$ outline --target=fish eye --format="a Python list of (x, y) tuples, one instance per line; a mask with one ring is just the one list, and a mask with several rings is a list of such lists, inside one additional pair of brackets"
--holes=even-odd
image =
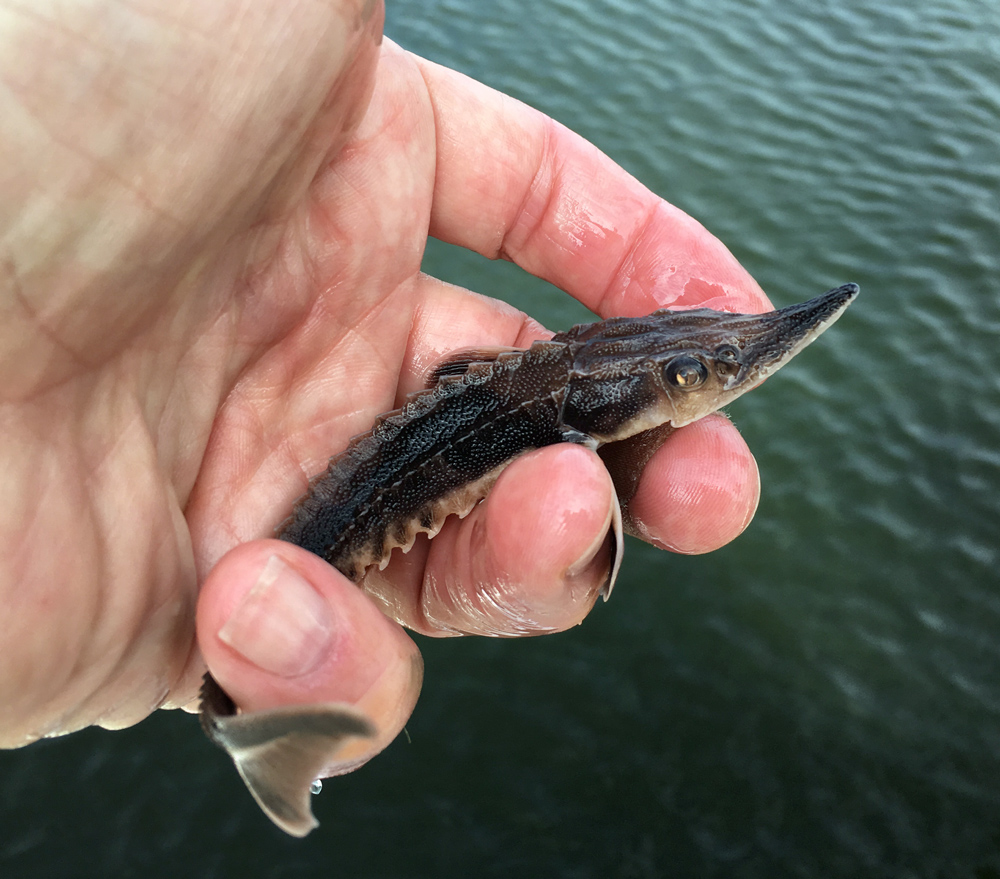
[(708, 371), (705, 365), (697, 358), (687, 355), (674, 358), (665, 366), (664, 373), (667, 383), (684, 390), (689, 390), (699, 386), (708, 378)]
[(735, 364), (739, 362), (739, 351), (735, 346), (728, 344), (724, 344), (715, 350), (715, 358), (726, 363)]

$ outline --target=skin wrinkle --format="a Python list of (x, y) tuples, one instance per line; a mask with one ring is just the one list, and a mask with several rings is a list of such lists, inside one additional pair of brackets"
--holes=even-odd
[[(157, 629), (158, 609), (169, 602), (161, 594), (166, 590), (154, 588), (134, 597), (130, 594), (107, 589), (107, 584), (115, 581), (114, 568), (97, 572), (97, 598), (94, 617), (87, 629), (93, 633), (89, 648), (79, 651), (77, 665), (71, 677), (86, 681), (86, 669), (106, 668), (103, 677), (95, 681), (82, 700), (84, 706), (90, 705), (98, 694), (105, 691), (122, 692), (117, 705), (136, 702), (137, 691), (145, 692), (150, 677), (155, 688), (162, 688), (163, 673), (134, 681), (129, 668), (137, 652), (145, 651), (158, 640), (147, 636)], [(131, 519), (134, 509), (131, 504), (104, 509), (98, 500), (109, 496), (100, 490), (100, 483), (117, 482), (116, 473), (104, 473), (109, 468), (122, 468), (122, 463), (117, 456), (105, 455), (101, 463), (90, 470), (85, 483), (93, 487), (86, 494), (89, 501), (98, 558), (115, 560), (116, 554), (111, 535), (121, 532), (117, 518)], [(162, 556), (161, 546), (177, 536), (171, 531), (168, 535), (152, 527), (153, 540), (144, 554), (152, 560)], [(127, 428), (118, 437), (116, 444), (126, 445), (132, 453), (144, 445), (155, 455), (152, 443), (136, 444), (133, 431)], [(102, 711), (99, 716), (86, 720), (87, 724), (104, 722), (122, 709), (117, 707), (112, 711)], [(176, 581), (177, 572), (172, 570), (164, 576), (153, 577), (154, 582), (170, 584)], [(120, 639), (122, 620), (127, 620), (126, 630), (132, 637)], [(193, 577), (187, 576), (191, 592), (190, 600), (193, 605)], [(144, 426), (142, 420), (137, 418), (131, 424)]]
[[(168, 14), (175, 9), (174, 3), (170, 1), (158, 5), (153, 2), (137, 2), (137, 0), (130, 0), (126, 5), (141, 12), (144, 18), (169, 24), (187, 39), (194, 37), (207, 46), (215, 46), (219, 44), (220, 35), (218, 31), (211, 28), (204, 28), (195, 26), (203, 19), (187, 20), (181, 16)], [(238, 21), (246, 12), (242, 12), (235, 17)]]
[(513, 584), (501, 576), (497, 578), (479, 593), (490, 608), (485, 614), (487, 620), (503, 621), (504, 627), (497, 626), (491, 631), (486, 629), (485, 634), (495, 637), (516, 637), (530, 635), (539, 635), (559, 631), (561, 627), (545, 623), (532, 614), (532, 607), (522, 601), (516, 600), (518, 595), (518, 584)]
[[(547, 118), (542, 125), (542, 141), (537, 160), (535, 170), (518, 207), (504, 223), (505, 231), (501, 236), (495, 256), (514, 263), (518, 263), (518, 254), (526, 250), (528, 243), (534, 240), (538, 233), (538, 229), (548, 214), (548, 209), (554, 194), (551, 151), (555, 122)], [(542, 186), (543, 176), (547, 181), (545, 201), (535, 221), (525, 233), (520, 225), (527, 216), (527, 208), (535, 201), (538, 188)], [(508, 243), (515, 232), (525, 236), (519, 247), (511, 248)]]
[(30, 300), (25, 296), (16, 268), (13, 257), (9, 255), (3, 262), (8, 271), (11, 282), (10, 290), (13, 302), (21, 306), (24, 311), (24, 316), (37, 332), (55, 348), (69, 357), (73, 364), (81, 368), (92, 368), (94, 364), (90, 364), (83, 356), (63, 339), (59, 335), (54, 329), (49, 327)]
[[(482, 625), (479, 609), (472, 600), (473, 595), (486, 598), (481, 587), (451, 589), (446, 577), (442, 582), (431, 570), (426, 570), (420, 584), (417, 606), (426, 630), (441, 636), (459, 636), (467, 633), (471, 629), (455, 624), (456, 617), (472, 622), (471, 631), (488, 634), (490, 627)], [(472, 527), (464, 529), (461, 542), (468, 546), (481, 546), (483, 542), (483, 528), (481, 516), (477, 514), (471, 520)], [(462, 553), (462, 548), (455, 545), (453, 540), (452, 550), (455, 555)]]
[[(332, 349), (341, 353), (360, 345), (367, 349), (365, 354), (351, 354), (350, 360), (370, 359), (387, 364), (384, 350), (371, 342), (363, 331), (363, 325), (376, 319), (376, 312), (386, 307), (383, 299), (373, 301), (357, 318), (354, 324), (345, 324), (343, 315), (334, 309), (334, 304), (321, 296), (304, 308), (301, 316), (279, 337), (266, 340), (268, 346), (282, 342), (295, 345), (303, 355), (314, 360), (306, 384), (314, 385), (318, 382), (322, 387), (302, 394), (303, 400), (324, 399), (323, 386), (341, 390), (346, 376), (328, 375), (325, 363)], [(303, 382), (291, 369), (279, 363), (285, 376), (278, 382), (270, 381), (266, 391), (258, 390), (253, 400), (264, 398), (270, 403), (287, 399), (295, 384)], [(237, 398), (231, 395), (242, 393), (245, 375), (249, 367), (254, 367), (254, 383), (260, 385), (260, 370), (265, 368), (262, 357), (241, 363), (236, 385), (226, 396), (230, 403), (235, 403)], [(309, 433), (323, 433), (328, 426), (328, 422), (317, 423), (310, 419)], [(366, 417), (374, 404), (370, 402), (354, 411)], [(332, 324), (339, 327), (338, 334), (332, 342), (328, 337), (328, 329)], [(231, 408), (256, 412), (256, 406), (231, 406)], [(307, 464), (307, 459), (296, 457), (296, 461)], [(283, 419), (284, 424), (301, 419)], [(266, 355), (270, 349), (262, 350), (262, 355)], [(310, 344), (303, 344), (303, 340), (310, 340)], [(338, 421), (344, 414), (338, 412)]]
[[(96, 54), (104, 55), (106, 46), (93, 37), (94, 28), (87, 26), (74, 29), (67, 26), (65, 16), (44, 16), (36, 7), (10, 0), (5, 0), (4, 9), (14, 12), (40, 23), (45, 29), (67, 36), (74, 42), (93, 50)], [(121, 4), (141, 14), (141, 18), (168, 22), (182, 30), (184, 37), (200, 37), (203, 44), (217, 46), (218, 32), (204, 31), (184, 22), (180, 17), (164, 15), (164, 7), (156, 11), (152, 3), (129, 2)]]
[(631, 275), (626, 273), (626, 266), (631, 265), (634, 269), (634, 259), (640, 243), (644, 241), (653, 219), (656, 215), (657, 206), (655, 201), (647, 211), (646, 215), (636, 229), (632, 230), (622, 255), (597, 300), (594, 310), (599, 314), (624, 314), (621, 292), (612, 300), (613, 284), (622, 284), (621, 290), (625, 291), (631, 283)]
[[(146, 716), (163, 707), (170, 692), (170, 684), (164, 680), (161, 689), (152, 696), (147, 704), (142, 706), (137, 710), (135, 706), (130, 704), (130, 700), (125, 698), (100, 715), (93, 721), (94, 725), (110, 730), (117, 730), (130, 727)], [(135, 714), (141, 714), (139, 718), (133, 719)]]
[[(75, 728), (93, 725), (116, 730), (132, 725), (163, 703), (169, 690), (169, 662), (157, 663), (162, 671), (143, 675), (134, 670), (145, 665), (137, 660), (145, 653), (168, 654), (171, 644), (169, 639), (159, 648), (149, 651), (150, 639), (128, 641), (128, 649), (122, 649), (102, 680), (97, 680), (83, 702), (83, 706), (96, 705), (92, 712), (73, 720)], [(160, 628), (158, 623), (167, 605), (151, 606), (147, 598), (147, 604), (133, 606), (131, 617), (135, 620), (135, 626), (154, 631)], [(98, 696), (105, 691), (120, 692), (120, 697), (110, 706)], [(169, 612), (168, 617), (172, 618), (177, 615)], [(89, 661), (94, 665), (94, 656)]]
[[(99, 170), (103, 176), (118, 183), (121, 189), (132, 194), (139, 203), (162, 219), (170, 220), (176, 225), (180, 225), (180, 220), (153, 199), (138, 185), (119, 174), (117, 164), (106, 160), (96, 153), (84, 149), (81, 142), (64, 136), (62, 132), (46, 122), (46, 117), (23, 101), (20, 108), (37, 124), (40, 131), (44, 132), (47, 141), (64, 149), (69, 153), (85, 160), (87, 167)], [(29, 89), (17, 87), (8, 77), (3, 80), (12, 94), (30, 94)], [(88, 41), (78, 33), (61, 27), (62, 32), (82, 41), (84, 45), (89, 45)], [(164, 93), (161, 82), (147, 82), (154, 87), (156, 94)], [(136, 73), (130, 77), (130, 82), (144, 82), (142, 73)], [(114, 107), (109, 109), (109, 113), (115, 109), (126, 109), (126, 103), (119, 99)], [(103, 93), (102, 97), (108, 99), (112, 98), (111, 93)], [(49, 27), (49, 20), (43, 19)]]
[[(692, 509), (706, 510), (718, 527), (725, 523), (732, 539), (739, 535), (751, 521), (759, 499), (759, 471), (751, 455), (748, 461), (748, 469), (735, 481), (726, 459), (731, 452), (730, 422), (724, 415), (717, 413), (703, 419), (689, 428), (683, 428), (668, 438), (665, 447), (671, 447), (667, 454), (657, 453), (649, 466), (664, 479), (666, 489), (652, 496), (641, 486), (631, 510), (643, 537), (661, 548), (682, 554), (700, 554), (715, 548), (713, 542), (706, 543), (700, 526), (693, 527), (685, 512)], [(664, 533), (671, 535), (669, 540), (649, 528), (638, 514), (639, 509), (659, 520), (665, 520), (668, 526)], [(685, 481), (672, 476), (686, 470), (697, 474), (697, 479)], [(707, 460), (717, 462), (711, 467), (706, 467), (703, 455), (706, 446), (717, 454)], [(730, 512), (734, 509), (745, 509), (738, 524), (732, 522)], [(700, 438), (693, 448), (688, 438), (692, 429), (696, 430)]]
[[(421, 606), (425, 623), (442, 632), (453, 635), (473, 634), (494, 637), (514, 637), (538, 635), (562, 631), (567, 627), (563, 622), (548, 622), (537, 612), (541, 609), (537, 604), (525, 602), (522, 584), (501, 573), (488, 582), (481, 582), (473, 588), (458, 588), (442, 585), (432, 575), (424, 578)], [(567, 572), (563, 578), (563, 600), (555, 605), (560, 609), (576, 606), (581, 592), (589, 597), (588, 606), (592, 605), (598, 590), (590, 584), (581, 590), (576, 585), (580, 578)], [(600, 537), (598, 552), (607, 539)]]
[(86, 151), (81, 145), (69, 141), (46, 128), (45, 134), (51, 142), (63, 147), (68, 151), (87, 161), (93, 168), (99, 170), (102, 176), (117, 183), (121, 190), (133, 196), (142, 207), (153, 213), (160, 219), (169, 221), (177, 227), (182, 227), (182, 220), (157, 203), (137, 184), (121, 175), (115, 165), (94, 153)]
[(47, 29), (64, 34), (89, 46), (93, 42), (88, 39), (89, 34), (76, 31), (69, 28), (64, 20), (57, 16), (45, 16), (36, 7), (23, 3), (18, 3), (13, 0), (4, 0), (4, 10), (21, 15), (25, 18), (41, 23)]
[[(501, 567), (506, 549), (488, 536), (496, 531), (494, 507), (495, 496), (491, 494), (471, 511), (470, 527), (451, 533), (451, 543), (438, 544), (435, 548), (449, 557), (476, 560), (471, 569), (472, 582), (464, 583), (432, 577), (433, 566), (428, 566), (418, 601), (424, 627), (429, 626), (431, 635), (444, 628), (448, 634), (479, 634), (508, 637), (561, 631), (578, 622), (593, 605), (608, 572), (607, 536), (611, 518), (610, 504), (605, 506), (604, 514), (591, 542), (582, 548), (573, 549), (579, 533), (588, 534), (586, 528), (572, 527), (574, 521), (591, 519), (589, 503), (584, 500), (537, 510), (537, 515), (549, 523), (552, 531), (547, 555), (552, 561), (539, 560), (538, 571), (518, 559), (513, 568)], [(587, 454), (590, 463), (600, 464), (587, 453), (575, 447), (552, 447), (529, 455), (537, 479), (538, 473), (576, 472), (579, 454)], [(604, 495), (609, 479), (602, 468), (585, 476), (580, 488), (584, 498), (595, 490)], [(515, 528), (508, 540), (521, 544), (520, 532)], [(511, 483), (508, 477), (498, 496), (510, 491)], [(568, 546), (576, 558), (565, 558)]]
[[(344, 173), (328, 171), (309, 187), (310, 204), (303, 221), (303, 232), (299, 240), (323, 242), (323, 247), (310, 252), (307, 281), (312, 289), (321, 285), (334, 289), (342, 282), (328, 277), (329, 270), (320, 268), (321, 260), (328, 263), (344, 250), (347, 235), (341, 232), (333, 215), (332, 204), (328, 207), (328, 200), (322, 194), (328, 189), (347, 187), (359, 201), (363, 194), (356, 182)], [(340, 270), (341, 275), (348, 275), (349, 267), (344, 265)], [(337, 187), (331, 186), (336, 179)], [(343, 151), (350, 152), (350, 146)]]
[[(102, 592), (106, 579), (100, 576), (104, 569), (89, 542), (86, 547), (72, 546), (74, 561), (96, 572), (89, 580), (92, 588), (64, 596), (59, 578), (30, 576), (41, 567), (45, 573), (49, 573), (55, 560), (70, 555), (59, 551), (59, 541), (46, 533), (44, 537), (51, 548), (52, 554), (43, 558), (32, 558), (26, 567), (27, 582), (35, 587), (28, 591), (18, 591), (19, 610), (27, 605), (27, 616), (22, 609), (22, 624), (30, 628), (30, 643), (33, 649), (28, 656), (16, 657), (23, 662), (41, 661), (32, 666), (28, 676), (35, 682), (31, 689), (22, 691), (31, 698), (29, 711), (32, 718), (53, 704), (69, 703), (54, 720), (36, 723), (36, 729), (48, 735), (58, 730), (63, 718), (78, 712), (75, 700), (58, 699), (53, 693), (60, 693), (69, 686), (78, 691), (78, 670), (84, 663), (85, 642), (95, 630), (103, 601)], [(38, 633), (45, 633), (51, 637), (53, 631), (43, 622), (52, 614), (59, 623), (56, 612), (68, 606), (72, 609), (73, 630), (59, 625), (56, 651), (50, 651), (48, 642), (38, 645)], [(23, 545), (32, 545), (31, 533), (39, 527), (48, 528), (40, 513), (47, 505), (62, 500), (59, 490), (53, 486), (47, 490), (57, 496), (51, 500), (42, 495), (33, 509), (37, 512), (24, 532)], [(93, 505), (91, 499), (85, 495), (77, 499), (82, 515), (76, 517), (77, 521), (93, 522), (93, 517), (85, 514)], [(44, 488), (50, 483), (43, 481), (39, 485)]]
[[(52, 493), (56, 494), (58, 499), (58, 488), (45, 479), (46, 464), (43, 446), (20, 442), (15, 450), (18, 455), (30, 462), (31, 480), (38, 483), (30, 491), (22, 487), (26, 479), (11, 478), (5, 479), (2, 489), (5, 495), (12, 494), (13, 498), (4, 497), (4, 508), (8, 518), (0, 524), (3, 533), (14, 530), (15, 538), (4, 543), (12, 548), (5, 557), (8, 568), (4, 572), (12, 585), (26, 582), (34, 556), (30, 536), (36, 530), (44, 533), (45, 528), (41, 514)], [(5, 611), (11, 614), (10, 620), (16, 620), (17, 604), (24, 601), (27, 597), (24, 589), (3, 590), (10, 593), (10, 600), (6, 603)], [(5, 423), (3, 434), (9, 441), (12, 437), (13, 432)], [(31, 501), (24, 500), (26, 495), (30, 497)], [(17, 529), (12, 527), (16, 521)]]
[[(441, 120), (443, 115), (436, 97), (437, 91), (429, 77), (436, 69), (436, 65), (429, 67), (426, 59), (407, 53), (413, 62), (421, 78), (432, 116), (435, 167), (433, 203), (437, 204), (441, 200), (439, 192), (440, 182), (446, 175), (442, 174), (441, 163), (442, 152), (451, 152), (440, 149), (439, 141), (446, 136)], [(503, 259), (514, 262), (514, 257), (506, 250), (506, 237), (514, 227), (510, 221), (506, 220), (498, 224), (496, 245), (476, 247), (476, 252), (490, 259)], [(514, 217), (520, 216), (524, 205), (530, 198), (534, 179), (528, 185), (519, 207), (512, 212)], [(429, 225), (429, 233), (447, 243), (451, 243), (447, 236), (443, 237), (436, 232), (433, 213)], [(536, 167), (536, 176), (541, 169), (541, 158)], [(542, 153), (547, 149), (543, 144)]]
[[(406, 372), (401, 378), (400, 387), (403, 396), (427, 387), (430, 374), (441, 359), (457, 350), (487, 346), (504, 346), (527, 348), (533, 341), (549, 338), (553, 335), (527, 315), (504, 302), (473, 293), (422, 274), (418, 280), (424, 287), (432, 287), (437, 291), (433, 299), (434, 308), (430, 308), (426, 298), (419, 299), (413, 331), (404, 361)], [(470, 299), (483, 306), (482, 315), (477, 311), (462, 318), (455, 313), (459, 304), (468, 309)], [(496, 331), (490, 334), (484, 325), (492, 317), (503, 319), (503, 329), (499, 337)]]
[[(167, 490), (172, 496), (168, 503), (168, 509), (173, 525), (173, 529), (164, 529), (164, 542), (168, 533), (174, 533), (177, 543), (177, 569), (171, 572), (176, 582), (189, 582), (193, 585), (188, 602), (178, 602), (175, 597), (172, 602), (176, 609), (176, 617), (173, 627), (174, 635), (166, 652), (167, 678), (167, 692), (160, 700), (157, 707), (175, 707), (190, 701), (183, 697), (178, 704), (172, 695), (194, 689), (200, 680), (202, 664), (195, 660), (199, 655), (197, 642), (188, 635), (194, 630), (197, 589), (201, 580), (198, 576), (192, 542), (182, 507), (175, 495), (173, 487), (168, 484)], [(164, 603), (169, 606), (170, 598), (163, 598)], [(176, 658), (170, 662), (171, 654)]]
[[(385, 310), (391, 308), (395, 312), (400, 306), (400, 295), (394, 295), (401, 285), (412, 283), (408, 275), (402, 275), (383, 285), (386, 291), (365, 304), (363, 308), (356, 312), (344, 313), (339, 297), (331, 297), (329, 302), (318, 301), (317, 305), (328, 312), (328, 318), (343, 326), (340, 344), (345, 344), (348, 334), (363, 338), (372, 324), (384, 318)], [(381, 350), (383, 346), (377, 345), (375, 340), (379, 334), (373, 334), (373, 340), (368, 344), (377, 357), (381, 357), (386, 363), (388, 355)], [(353, 179), (342, 177), (343, 182), (351, 186), (357, 195), (364, 195), (364, 190), (358, 188)], [(413, 325), (412, 307), (406, 319), (407, 324)], [(393, 322), (399, 321), (400, 317), (393, 315)], [(394, 367), (397, 372), (399, 364), (397, 362)], [(362, 268), (358, 265), (357, 272), (361, 272)], [(336, 305), (340, 310), (333, 310)]]
[[(219, 378), (212, 394), (203, 394), (207, 382), (203, 376), (212, 374), (211, 365), (221, 359), (224, 352), (207, 340), (217, 333), (233, 336), (218, 329), (220, 323), (233, 323), (231, 314), (221, 310), (205, 331), (184, 341), (178, 353), (176, 372), (177, 380), (172, 382), (163, 395), (162, 404), (153, 411), (148, 406), (144, 414), (153, 436), (159, 466), (164, 473), (177, 510), (183, 509), (199, 475), (198, 467), (210, 438), (211, 431), (198, 431), (191, 425), (210, 423), (211, 411), (219, 406), (232, 387)], [(196, 382), (186, 378), (194, 373), (201, 379)], [(209, 357), (202, 357), (198, 350), (211, 352)]]
[(439, 118), (439, 109), (434, 99), (434, 94), (427, 79), (423, 65), (419, 63), (420, 58), (410, 55), (414, 63), (423, 86), (424, 94), (431, 113), (431, 124), (434, 135), (433, 139), (434, 147), (434, 161), (435, 169), (434, 173), (435, 191), (441, 175), (440, 161), (442, 152), (437, 147), (437, 142), (441, 128)]
[[(33, 311), (29, 301), (22, 295), (20, 299), (38, 331), (60, 350), (65, 351), (71, 358), (73, 363), (89, 372), (95, 371), (100, 367), (108, 367), (116, 360), (128, 356), (129, 347), (105, 351), (104, 356), (97, 358), (85, 358), (62, 338), (66, 331), (47, 326), (46, 322), (37, 311)], [(60, 366), (58, 372), (66, 374), (57, 379), (49, 377), (48, 384), (40, 384), (37, 379), (30, 391), (26, 391), (23, 399), (47, 393), (72, 382), (85, 378), (86, 373), (69, 371), (65, 366)], [(152, 329), (161, 318), (162, 310), (143, 309), (137, 315), (123, 317), (124, 323), (130, 325), (131, 331), (140, 335), (140, 341), (143, 333)], [(40, 374), (44, 376), (52, 372), (51, 359), (44, 366), (40, 366)], [(23, 349), (24, 345), (20, 342), (19, 347)], [(121, 325), (118, 329), (125, 330)], [(162, 348), (158, 353), (162, 355)]]
[[(253, 484), (271, 484), (277, 476), (286, 487), (285, 503), (271, 510), (272, 516), (289, 506), (292, 500), (306, 491), (309, 475), (304, 467), (295, 442), (299, 434), (283, 434), (274, 442), (265, 429), (260, 410), (256, 405), (240, 403), (241, 398), (247, 398), (247, 387), (241, 382), (227, 395), (226, 404), (230, 412), (240, 414), (235, 423), (231, 414), (227, 426), (228, 443), (233, 465), (224, 478), (213, 473), (211, 481), (202, 473), (196, 492), (217, 497), (231, 497)], [(193, 545), (195, 569), (199, 580), (204, 579), (221, 554), (215, 545), (236, 546), (244, 540), (247, 533), (259, 532), (262, 523), (255, 508), (243, 509), (241, 515), (222, 521), (213, 518), (211, 536), (204, 535), (200, 545)], [(266, 453), (255, 455), (262, 437), (268, 437), (269, 442)], [(193, 499), (189, 497), (184, 509), (187, 515)], [(206, 447), (211, 449), (214, 439), (210, 437)], [(288, 396), (281, 394), (279, 399), (286, 400)]]
[[(551, 156), (551, 143), (556, 131), (557, 123), (547, 119), (542, 127), (545, 145), (537, 163), (531, 183), (517, 208), (506, 222), (507, 232), (503, 235), (497, 256), (516, 262), (519, 255), (537, 248), (538, 231), (549, 217), (562, 213), (560, 208), (565, 206), (564, 196), (559, 187), (560, 173), (554, 168)], [(622, 253), (609, 275), (597, 300), (590, 306), (600, 314), (633, 312), (640, 313), (633, 301), (627, 309), (623, 309), (623, 293), (633, 273), (626, 273), (626, 267), (631, 266), (635, 270), (637, 255), (658, 215), (661, 203), (651, 200), (640, 223), (630, 231), (628, 239), (623, 241)], [(618, 230), (611, 230), (584, 213), (568, 224), (570, 229), (588, 221), (592, 231), (605, 240), (609, 235), (620, 236)], [(568, 255), (573, 255), (590, 247), (585, 238), (576, 236), (575, 247), (560, 244)], [(544, 193), (534, 224), (525, 226), (529, 206), (534, 207), (540, 191)], [(652, 305), (657, 308), (669, 303), (669, 298), (658, 302), (649, 297)], [(510, 240), (515, 236), (522, 240), (519, 247), (511, 247)], [(620, 288), (616, 294), (616, 283)]]
[(519, 589), (501, 574), (490, 583), (482, 583), (474, 589), (450, 588), (448, 584), (441, 585), (435, 576), (427, 575), (424, 580), (420, 605), (425, 624), (442, 635), (460, 636), (473, 634), (490, 637), (514, 637), (549, 633), (559, 631), (561, 627), (544, 623), (531, 614), (532, 608), (522, 600), (518, 601)]
[[(521, 249), (530, 258), (536, 253), (541, 254), (547, 248), (540, 246), (535, 233), (539, 223), (557, 224), (564, 238), (569, 241), (557, 243), (566, 255), (562, 271), (568, 273), (566, 278), (558, 277), (559, 270), (550, 255), (539, 268), (543, 277), (557, 284), (565, 283), (580, 273), (567, 268), (577, 263), (588, 266), (592, 272), (584, 279), (589, 295), (582, 300), (587, 307), (599, 313), (599, 307), (618, 272), (625, 257), (619, 256), (614, 267), (593, 263), (595, 253), (608, 253), (626, 250), (627, 239), (618, 229), (614, 229), (596, 220), (593, 208), (599, 201), (587, 207), (581, 199), (574, 200), (572, 196), (577, 182), (573, 164), (567, 170), (552, 163), (546, 178), (547, 186), (536, 227), (526, 236)], [(555, 148), (550, 144), (571, 139), (571, 134), (551, 120), (546, 127), (550, 151)], [(600, 290), (601, 301), (592, 298)], [(609, 243), (614, 238), (614, 246)]]
[[(135, 606), (136, 625), (143, 628), (145, 637), (133, 639), (134, 649), (122, 652), (118, 661), (108, 675), (112, 690), (119, 690), (124, 694), (114, 709), (101, 711), (94, 720), (86, 721), (110, 728), (121, 728), (133, 725), (166, 702), (174, 686), (186, 675), (185, 662), (187, 655), (180, 642), (189, 640), (186, 634), (194, 620), (195, 595), (192, 588), (189, 600), (183, 603), (164, 599), (145, 607)], [(159, 671), (142, 674), (137, 669), (155, 667)], [(148, 637), (152, 633), (158, 637)]]
[(403, 377), (411, 370), (405, 365), (410, 363), (411, 341), (414, 337), (419, 320), (418, 314), (419, 305), (409, 310), (409, 319), (407, 333), (407, 344), (401, 353), (396, 372), (400, 379), (397, 383), (396, 392), (393, 404), (395, 408), (401, 408), (409, 394), (404, 388)]
[[(411, 331), (407, 341), (407, 346), (403, 356), (403, 363), (409, 365), (405, 379), (402, 375), (398, 391), (403, 392), (407, 385), (428, 386), (427, 378), (438, 359), (436, 352), (425, 357), (415, 350), (418, 338), (422, 338), (424, 334), (422, 330), (425, 325), (425, 307), (424, 303), (418, 303), (414, 309), (411, 318)], [(424, 281), (427, 276), (421, 274), (419, 281)]]
[[(329, 387), (332, 391), (359, 401), (350, 407), (341, 403), (335, 413), (320, 421), (310, 420), (309, 434), (317, 433), (335, 438), (335, 444), (326, 445), (326, 451), (319, 451), (299, 460), (310, 473), (321, 471), (331, 456), (329, 449), (340, 449), (353, 436), (366, 430), (376, 414), (391, 405), (394, 390), (386, 380), (378, 379), (365, 386), (352, 378), (348, 364), (361, 362), (382, 364), (384, 370), (379, 375), (395, 374), (398, 369), (398, 358), (390, 359), (393, 353), (368, 336), (367, 325), (377, 320), (376, 312), (383, 312), (388, 305), (384, 300), (377, 300), (355, 324), (343, 327), (333, 344), (344, 364), (339, 375), (329, 373), (325, 355), (314, 367), (311, 386)], [(322, 398), (323, 394), (310, 389), (304, 396)], [(320, 325), (328, 318), (317, 318)]]

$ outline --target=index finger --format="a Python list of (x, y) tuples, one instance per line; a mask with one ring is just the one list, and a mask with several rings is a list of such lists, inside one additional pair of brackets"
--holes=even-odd
[(728, 311), (755, 313), (772, 308), (763, 291), (721, 242), (690, 216), (655, 195), (590, 143), (542, 113), (451, 70), (416, 57), (434, 107), (437, 151), (436, 176), (430, 231), (433, 236), (492, 258), (505, 258), (563, 289), (599, 315), (643, 315), (657, 308), (705, 306)]

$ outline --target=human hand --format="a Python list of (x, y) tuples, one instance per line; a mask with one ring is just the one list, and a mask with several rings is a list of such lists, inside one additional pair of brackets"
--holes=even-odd
[[(326, 459), (422, 383), (429, 366), (451, 349), (479, 345), (527, 345), (546, 331), (509, 307), (420, 274), (426, 235), (509, 260), (561, 287), (600, 314), (642, 314), (664, 305), (706, 305), (750, 313), (769, 304), (721, 244), (690, 218), (655, 197), (579, 137), (511, 99), (378, 40), (382, 4), (355, 1), (303, 7), (256, 2), (237, 17), (224, 1), (165, 17), (157, 6), (108, 2), (59, 21), (10, 15), (0, 62), (7, 88), (6, 120), (0, 344), (4, 405), (0, 594), (5, 610), (0, 658), (1, 744), (11, 746), (92, 724), (131, 725), (157, 707), (190, 704), (205, 666), (193, 640), (196, 599), (200, 650), (220, 683), (246, 711), (299, 702), (342, 701), (357, 705), (377, 722), (381, 735), (343, 758), (353, 766), (391, 739), (409, 716), (419, 688), (419, 657), (411, 640), (382, 611), (424, 634), (530, 634), (568, 628), (587, 615), (604, 577), (612, 485), (596, 456), (578, 447), (549, 447), (515, 461), (476, 511), (366, 578), (364, 594), (313, 555), (267, 538)], [(682, 552), (706, 552), (734, 538), (751, 518), (758, 492), (756, 467), (737, 431), (714, 416), (677, 432), (651, 461), (631, 509), (655, 542)], [(288, 587), (247, 593), (259, 579)]]

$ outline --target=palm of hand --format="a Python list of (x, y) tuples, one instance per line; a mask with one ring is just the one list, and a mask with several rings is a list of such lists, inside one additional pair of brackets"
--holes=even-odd
[[(11, 719), (0, 738), (7, 746), (89, 724), (128, 725), (158, 706), (191, 700), (203, 668), (192, 639), (197, 584), (231, 547), (269, 534), (329, 455), (420, 384), (424, 370), (449, 349), (477, 344), (526, 344), (545, 333), (517, 312), (422, 276), (419, 267), (428, 231), (493, 256), (503, 254), (569, 289), (598, 311), (639, 310), (712, 291), (747, 310), (764, 305), (758, 290), (707, 233), (658, 202), (592, 150), (531, 112), (384, 45), (372, 102), (361, 119), (379, 51), (380, 8), (361, 21), (347, 2), (348, 20), (300, 21), (269, 68), (217, 70), (208, 91), (166, 89), (167, 73), (213, 60), (201, 53), (105, 60), (122, 136), (107, 138), (106, 105), (77, 114), (29, 90), (21, 103), (52, 131), (73, 117), (72, 143), (43, 137), (47, 176), (18, 195), (35, 206), (55, 190), (62, 208), (43, 237), (23, 220), (7, 226), (7, 329), (3, 331), (9, 473), (5, 481), (3, 599), (8, 610), (0, 695)], [(573, 449), (543, 451), (552, 497), (541, 503), (531, 488), (531, 461), (520, 463), (481, 511), (391, 565), (370, 587), (397, 618), (424, 632), (505, 631), (504, 619), (483, 615), (481, 596), (501, 582), (534, 611), (538, 631), (563, 628), (583, 618), (600, 580), (599, 561), (575, 583), (566, 573), (573, 559), (598, 556), (610, 494), (600, 466)], [(737, 534), (755, 501), (755, 483), (718, 490), (732, 514), (695, 538), (671, 538), (667, 513), (649, 503), (650, 533), (694, 551), (716, 545)], [(572, 197), (596, 164), (609, 173), (618, 202), (607, 213)], [(664, 281), (646, 249), (667, 236), (688, 240), (689, 260)], [(267, 12), (242, 31), (244, 59), (266, 45)], [(146, 95), (122, 75), (131, 63), (161, 85)], [(165, 161), (152, 147), (165, 122), (180, 162)], [(724, 426), (714, 426), (730, 457), (743, 451)], [(96, 235), (90, 219), (95, 207), (110, 228)], [(570, 529), (564, 509), (572, 494), (576, 516)], [(574, 236), (569, 221), (602, 234)], [(463, 124), (472, 129), (464, 143), (450, 136)], [(530, 167), (494, 170), (512, 157)], [(439, 585), (432, 600), (421, 592), (425, 580)], [(25, 136), (21, 162), (31, 158), (31, 132)], [(729, 471), (749, 473), (745, 455)], [(529, 509), (514, 521), (504, 510)]]

